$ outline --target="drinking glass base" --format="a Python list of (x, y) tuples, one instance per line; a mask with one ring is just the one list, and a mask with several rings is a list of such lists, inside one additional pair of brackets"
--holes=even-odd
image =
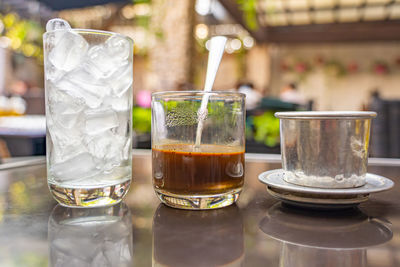
[(200, 210), (215, 209), (225, 207), (235, 203), (238, 199), (242, 189), (235, 189), (221, 194), (209, 195), (181, 195), (175, 194), (162, 190), (154, 189), (159, 199), (165, 204), (171, 207), (176, 208), (190, 210)]
[(49, 188), (55, 200), (63, 206), (67, 207), (84, 208), (90, 208), (111, 206), (121, 202), (123, 198), (128, 191), (130, 186), (131, 180), (129, 180), (119, 184), (108, 186), (96, 188), (67, 188), (57, 185), (49, 183)]

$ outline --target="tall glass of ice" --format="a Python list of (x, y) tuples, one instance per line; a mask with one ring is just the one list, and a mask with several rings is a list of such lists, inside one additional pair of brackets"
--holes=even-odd
[(133, 42), (130, 38), (116, 33), (100, 31), (77, 29), (72, 29), (61, 21), (47, 27), (47, 31), (44, 35), (44, 54), (47, 134), (47, 172), (49, 188), (55, 199), (62, 205), (72, 207), (92, 207), (113, 205), (121, 201), (129, 188), (131, 180), (131, 143)]

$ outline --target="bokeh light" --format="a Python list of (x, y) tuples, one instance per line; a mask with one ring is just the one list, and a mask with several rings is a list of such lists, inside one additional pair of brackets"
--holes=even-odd
[(208, 37), (209, 31), (207, 25), (203, 24), (198, 24), (196, 27), (195, 31), (196, 37), (200, 39), (204, 39)]

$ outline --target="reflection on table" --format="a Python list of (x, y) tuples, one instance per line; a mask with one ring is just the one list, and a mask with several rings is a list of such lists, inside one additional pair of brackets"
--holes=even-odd
[(298, 209), (278, 203), (268, 209), (267, 215), (260, 222), (260, 229), (266, 234), (274, 239), (282, 242), (282, 247), (280, 259), (280, 266), (284, 267), (295, 266), (301, 267), (326, 266), (357, 267), (367, 266), (366, 248), (376, 246), (388, 242), (393, 236), (392, 231), (388, 225), (391, 224), (383, 220), (369, 217), (357, 209), (351, 209), (340, 211), (315, 211)]
[[(9, 166), (0, 171), (0, 266), (54, 266), (57, 260), (61, 266), (68, 255), (69, 266), (90, 266), (98, 254), (109, 258), (111, 248), (119, 253), (122, 265), (145, 267), (150, 266), (233, 266), (257, 267), (262, 266), (308, 267), (321, 266), (340, 266), (391, 267), (400, 266), (400, 197), (399, 166), (393, 161), (382, 160), (373, 166), (369, 166), (368, 171), (390, 178), (396, 183), (392, 190), (372, 195), (367, 202), (361, 203), (356, 211), (341, 214), (331, 210), (318, 218), (321, 212), (313, 211), (303, 214), (301, 209), (287, 209), (268, 194), (265, 187), (257, 178), (262, 171), (281, 168), (280, 159), (264, 155), (246, 154), (245, 185), (236, 206), (209, 212), (190, 212), (168, 208), (161, 205), (154, 192), (151, 173), (151, 152), (135, 151), (133, 158), (133, 183), (124, 201), (132, 214), (132, 221), (128, 210), (126, 215), (115, 212), (108, 214), (120, 218), (108, 228), (101, 218), (104, 214), (81, 214), (84, 210), (73, 209), (70, 213), (67, 208), (59, 207), (52, 213), (56, 204), (49, 192), (46, 179), (46, 165)], [(78, 223), (76, 229), (63, 223), (70, 218), (90, 217), (95, 220), (100, 215), (100, 227), (85, 227)], [(83, 244), (95, 244), (101, 248), (89, 255)], [(61, 246), (54, 241), (60, 238), (64, 241)], [(259, 224), (266, 218), (268, 225)], [(72, 261), (81, 261), (77, 265)]]
[(239, 208), (235, 205), (226, 208), (206, 211), (189, 211), (170, 208), (162, 204), (160, 204), (154, 215), (153, 222), (153, 266), (167, 266), (171, 267), (190, 266), (241, 266), (244, 256), (243, 220)]
[(91, 209), (77, 209), (67, 208), (57, 205), (50, 216), (48, 227), (50, 259), (49, 266), (78, 266), (83, 267), (88, 266), (132, 266), (133, 247), (132, 238), (132, 221), (131, 214), (128, 207), (123, 203), (112, 207)]

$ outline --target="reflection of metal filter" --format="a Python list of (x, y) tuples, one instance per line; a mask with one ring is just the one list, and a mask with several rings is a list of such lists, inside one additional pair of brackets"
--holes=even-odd
[(282, 242), (281, 262), (279, 266), (298, 266), (303, 267), (325, 266), (327, 261), (329, 261), (330, 266), (341, 266), (345, 267), (356, 266), (366, 266), (366, 253), (365, 248), (379, 245), (388, 242), (393, 236), (392, 230), (389, 228), (388, 224), (374, 218), (370, 218), (362, 212), (355, 210), (320, 212), (295, 209), (281, 206), (279, 203), (273, 206), (269, 209), (267, 214), (261, 221), (259, 225), (261, 230), (269, 236), (277, 240)]

